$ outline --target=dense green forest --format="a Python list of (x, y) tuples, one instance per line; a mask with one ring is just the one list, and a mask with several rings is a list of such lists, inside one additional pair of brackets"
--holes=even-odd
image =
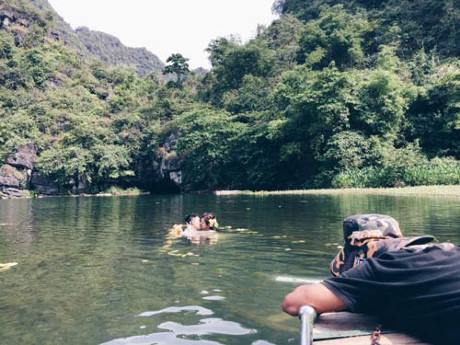
[(269, 189), (335, 187), (372, 187), (439, 184), (460, 184), (460, 7), (456, 0), (277, 0), (272, 7), (281, 15), (269, 27), (259, 27), (257, 37), (244, 44), (232, 37), (218, 38), (209, 43), (208, 50), (212, 69), (204, 76), (190, 72), (186, 59), (178, 53), (170, 57), (164, 70), (168, 78), (160, 78), (154, 74), (141, 77), (133, 70), (109, 66), (81, 55), (56, 34), (56, 15), (24, 0), (7, 0), (0, 8), (0, 159), (5, 159), (23, 145), (33, 143), (39, 155), (33, 170), (59, 187), (60, 192), (68, 192), (78, 184), (86, 192), (101, 191), (113, 185), (133, 186), (156, 191), (179, 185), (184, 190), (231, 188)]

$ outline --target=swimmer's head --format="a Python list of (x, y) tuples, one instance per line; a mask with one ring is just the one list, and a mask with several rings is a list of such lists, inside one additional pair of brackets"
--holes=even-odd
[(185, 217), (185, 222), (187, 225), (191, 225), (194, 228), (198, 230), (200, 227), (200, 218), (197, 214), (193, 213), (188, 215)]
[(204, 230), (213, 230), (217, 228), (218, 226), (217, 220), (214, 214), (210, 212), (205, 212), (201, 217), (201, 229)]

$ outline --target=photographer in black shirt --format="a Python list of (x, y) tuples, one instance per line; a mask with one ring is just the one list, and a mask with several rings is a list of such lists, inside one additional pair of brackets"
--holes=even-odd
[(410, 333), (434, 344), (460, 344), (460, 335), (457, 327), (460, 322), (460, 247), (447, 243), (433, 243), (433, 238), (429, 236), (410, 238), (403, 238), (396, 220), (387, 216), (373, 214), (348, 217), (344, 222), (344, 247), (331, 264), (331, 271), (334, 276), (318, 284), (300, 286), (286, 296), (283, 305), (283, 310), (292, 315), (297, 315), (301, 306), (310, 305), (319, 313), (345, 310), (379, 316), (386, 325)]

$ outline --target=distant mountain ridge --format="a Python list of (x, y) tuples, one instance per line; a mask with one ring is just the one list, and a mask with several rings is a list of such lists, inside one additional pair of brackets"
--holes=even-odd
[(106, 33), (91, 30), (86, 27), (80, 27), (75, 30), (76, 34), (91, 56), (95, 57), (110, 65), (124, 65), (134, 67), (141, 76), (149, 74), (153, 72), (159, 73), (163, 70), (164, 64), (157, 56), (149, 51), (145, 48), (133, 48), (123, 45), (117, 37)]
[(38, 11), (50, 13), (53, 18), (54, 26), (52, 32), (56, 36), (68, 46), (74, 49), (82, 56), (88, 58), (95, 58), (109, 65), (116, 66), (122, 65), (132, 67), (142, 76), (152, 73), (161, 75), (163, 70), (164, 64), (156, 55), (144, 48), (133, 48), (125, 46), (117, 37), (106, 33), (91, 30), (86, 27), (81, 27), (74, 30), (71, 27), (53, 8), (47, 0), (30, 0), (30, 2)]

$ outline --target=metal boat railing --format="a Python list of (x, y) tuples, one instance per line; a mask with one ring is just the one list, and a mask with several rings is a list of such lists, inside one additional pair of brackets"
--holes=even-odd
[(313, 345), (313, 330), (314, 324), (317, 314), (314, 308), (310, 306), (302, 306), (299, 312), (299, 316), (301, 321), (300, 340), (300, 345)]

